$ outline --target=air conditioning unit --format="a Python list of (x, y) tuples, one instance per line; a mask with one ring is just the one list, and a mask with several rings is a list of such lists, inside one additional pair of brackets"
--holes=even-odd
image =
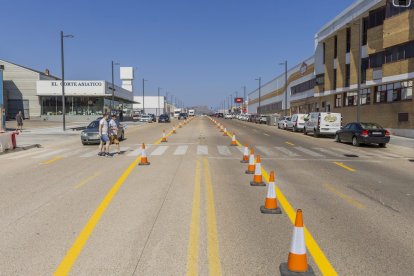
[(406, 8), (411, 6), (411, 0), (393, 0), (393, 5), (396, 7), (401, 7)]

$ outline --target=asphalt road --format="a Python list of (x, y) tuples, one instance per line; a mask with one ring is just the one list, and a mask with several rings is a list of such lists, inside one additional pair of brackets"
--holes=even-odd
[[(385, 149), (370, 147), (355, 148), (349, 145), (335, 143), (331, 139), (307, 137), (299, 133), (291, 133), (268, 126), (221, 119), (230, 132), (235, 131), (237, 139), (242, 144), (249, 143), (262, 158), (262, 163), (266, 172), (275, 171), (278, 196), (282, 196), (282, 215), (262, 215), (259, 210), (266, 196), (266, 187), (251, 187), (249, 183), (253, 176), (244, 174), (247, 165), (239, 163), (242, 155), (239, 147), (230, 147), (231, 138), (223, 135), (207, 117), (197, 117), (174, 134), (169, 134), (167, 143), (160, 143), (163, 128), (170, 132), (173, 124), (147, 124), (128, 128), (127, 139), (121, 143), (124, 154), (110, 158), (96, 156), (97, 146), (82, 146), (78, 136), (61, 136), (59, 143), (46, 143), (43, 148), (8, 154), (0, 156), (0, 221), (2, 238), (0, 242), (0, 275), (7, 275), (115, 275), (208, 275), (277, 275), (279, 264), (287, 261), (292, 233), (292, 214), (297, 207), (303, 210), (305, 225), (309, 232), (307, 237), (308, 261), (318, 275), (334, 270), (340, 275), (411, 275), (414, 256), (413, 214), (414, 200), (414, 163), (408, 161), (414, 157), (414, 150), (392, 145)], [(147, 143), (150, 166), (138, 166), (140, 152), (139, 147), (143, 142)], [(345, 157), (349, 153), (359, 157)]]

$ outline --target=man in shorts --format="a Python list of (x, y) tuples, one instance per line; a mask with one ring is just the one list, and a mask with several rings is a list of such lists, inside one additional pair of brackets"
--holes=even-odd
[(110, 144), (115, 144), (117, 147), (117, 154), (119, 154), (121, 153), (120, 148), (120, 143), (118, 139), (118, 125), (116, 121), (117, 118), (115, 114), (113, 114), (111, 119), (109, 123), (109, 134)]
[(108, 134), (108, 124), (107, 120), (108, 118), (108, 114), (104, 114), (103, 118), (100, 120), (99, 125), (99, 130), (100, 144), (98, 156), (105, 156), (109, 157), (111, 156), (109, 153), (109, 144), (110, 142)]

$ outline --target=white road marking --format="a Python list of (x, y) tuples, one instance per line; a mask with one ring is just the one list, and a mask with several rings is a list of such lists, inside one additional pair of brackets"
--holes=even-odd
[(270, 136), (270, 135), (266, 133), (262, 133), (266, 136)]
[(218, 144), (217, 148), (220, 155), (228, 156), (231, 155), (231, 152), (227, 146), (219, 146)]
[(127, 156), (134, 157), (135, 157), (141, 154), (142, 153), (141, 146), (138, 147), (138, 148), (128, 153)]
[(208, 155), (208, 149), (207, 145), (198, 145), (197, 148), (197, 155)]
[(270, 148), (263, 146), (257, 146), (255, 147), (265, 155), (268, 156), (272, 156), (276, 155), (275, 152), (273, 152)]
[(343, 154), (338, 153), (331, 150), (330, 150), (323, 148), (312, 148), (319, 151), (325, 154), (337, 157), (344, 157)]
[(32, 158), (36, 158), (38, 159), (46, 157), (53, 155), (56, 155), (68, 150), (69, 149), (58, 149), (60, 150), (51, 151), (47, 151), (49, 152), (39, 155), (38, 155)]
[(188, 146), (186, 145), (181, 145), (177, 147), (174, 153), (174, 155), (183, 155), (187, 152)]
[(315, 157), (326, 157), (323, 155), (318, 153), (303, 147), (297, 146), (299, 147), (295, 147), (294, 149), (302, 152), (308, 155)]
[(239, 147), (238, 145), (237, 149), (243, 154), (244, 154), (244, 147)]
[(163, 155), (168, 148), (170, 146), (159, 146), (153, 151), (152, 151), (150, 155), (153, 156), (159, 156)]
[(72, 150), (62, 155), (65, 157), (70, 157), (78, 154), (82, 152), (85, 152), (85, 148), (80, 148), (78, 149)]
[(34, 150), (29, 150), (21, 152), (10, 154), (4, 155), (5, 159), (10, 159), (14, 160), (15, 159), (19, 159), (24, 157), (28, 157), (34, 155), (43, 153), (47, 151), (47, 149), (36, 149), (38, 150), (32, 149)]
[(283, 147), (275, 147), (275, 149), (281, 152), (286, 155), (287, 155), (291, 157), (299, 156), (299, 155)]
[(85, 153), (80, 156), (81, 158), (85, 158), (94, 156), (98, 154), (99, 150), (98, 148), (93, 150), (92, 150)]

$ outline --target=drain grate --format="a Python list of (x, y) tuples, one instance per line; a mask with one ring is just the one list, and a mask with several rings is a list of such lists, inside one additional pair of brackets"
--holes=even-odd
[(352, 158), (358, 157), (360, 156), (353, 154), (344, 154), (344, 156), (349, 157), (354, 157)]

